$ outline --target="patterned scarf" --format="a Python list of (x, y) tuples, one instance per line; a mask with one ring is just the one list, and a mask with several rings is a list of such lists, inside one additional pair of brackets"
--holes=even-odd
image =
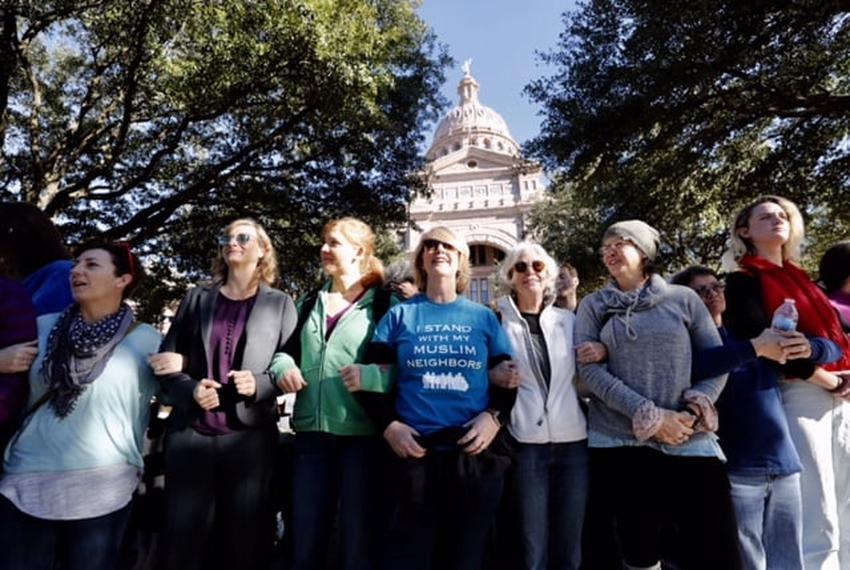
[(42, 364), (41, 373), (51, 395), (49, 403), (59, 418), (65, 418), (73, 411), (80, 396), (85, 390), (87, 385), (100, 376), (117, 344), (124, 338), (134, 320), (134, 316), (129, 306), (122, 303), (118, 311), (95, 323), (88, 323), (81, 317), (78, 304), (74, 304), (67, 308), (61, 315), (48, 336), (45, 356)]
[(799, 315), (798, 330), (808, 336), (827, 338), (837, 344), (843, 356), (835, 363), (822, 366), (828, 370), (850, 370), (850, 340), (843, 331), (836, 311), (825, 295), (810, 279), (804, 270), (789, 262), (785, 261), (781, 267), (763, 258), (752, 255), (745, 255), (738, 264), (746, 271), (758, 277), (761, 287), (763, 308), (769, 317), (787, 298), (794, 299)]

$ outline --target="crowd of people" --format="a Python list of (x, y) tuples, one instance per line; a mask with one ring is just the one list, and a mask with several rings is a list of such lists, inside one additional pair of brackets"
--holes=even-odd
[[(59, 233), (40, 210), (25, 204), (0, 204), (0, 443), (5, 447), (0, 484), (0, 569), (123, 569), (143, 463), (152, 400), (169, 409), (164, 438), (164, 495), (152, 568), (189, 570), (205, 568), (322, 570), (330, 564), (343, 569), (679, 569), (836, 570), (850, 565), (850, 242), (837, 242), (822, 256), (817, 285), (799, 265), (804, 222), (795, 204), (780, 197), (765, 195), (738, 212), (731, 227), (726, 274), (697, 265), (664, 279), (657, 266), (662, 237), (642, 220), (623, 220), (606, 228), (598, 252), (609, 277), (607, 285), (579, 299), (576, 268), (556, 261), (538, 244), (524, 240), (507, 253), (496, 274), (502, 294), (489, 308), (463, 296), (470, 281), (470, 247), (448, 227), (434, 227), (422, 235), (409, 261), (382, 266), (370, 226), (354, 218), (331, 219), (321, 232), (323, 285), (294, 301), (279, 289), (275, 247), (263, 227), (251, 218), (236, 219), (224, 228), (215, 245), (212, 280), (187, 291), (165, 336), (134, 318), (131, 295), (145, 274), (129, 245), (95, 241), (81, 245), (70, 259)], [(294, 393), (292, 458), (282, 479), (276, 399)], [(795, 305), (791, 326), (778, 326), (772, 315), (786, 305)], [(278, 482), (287, 481), (288, 508), (277, 514)]]

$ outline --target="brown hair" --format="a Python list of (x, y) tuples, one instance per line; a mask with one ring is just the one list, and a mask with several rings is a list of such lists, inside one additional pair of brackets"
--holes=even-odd
[[(228, 235), (236, 226), (245, 225), (254, 228), (257, 234), (258, 243), (264, 255), (259, 260), (255, 272), (255, 278), (267, 285), (271, 286), (278, 280), (276, 252), (266, 231), (257, 221), (251, 218), (240, 218), (229, 223), (223, 230), (223, 235)], [(218, 246), (218, 251), (213, 266), (212, 271), (215, 281), (223, 284), (227, 281), (228, 269), (222, 252), (222, 248)]]
[(425, 292), (427, 288), (427, 274), (424, 270), (423, 262), (424, 246), (425, 241), (432, 239), (452, 245), (459, 252), (459, 259), (455, 291), (461, 295), (469, 285), (471, 273), (469, 258), (469, 249), (467, 244), (449, 228), (442, 226), (437, 226), (427, 231), (422, 235), (418, 244), (412, 255), (412, 268), (416, 284), (420, 292)]
[(111, 243), (112, 242), (91, 241), (79, 246), (75, 251), (75, 257), (78, 257), (87, 251), (98, 249), (106, 251), (110, 256), (112, 262), (115, 268), (115, 275), (118, 277), (128, 274), (131, 276), (131, 280), (122, 292), (122, 299), (127, 299), (135, 289), (145, 276), (145, 272), (137, 257), (127, 242)]
[(16, 278), (26, 277), (47, 264), (57, 260), (68, 260), (69, 256), (59, 232), (47, 215), (35, 205), (23, 202), (0, 203), (0, 274)]
[(350, 217), (344, 217), (332, 220), (325, 224), (321, 234), (323, 240), (327, 239), (328, 234), (335, 230), (339, 231), (351, 244), (362, 249), (363, 253), (359, 266), (362, 276), (360, 282), (363, 287), (367, 288), (383, 282), (384, 268), (382, 262), (375, 255), (375, 245), (376, 237), (370, 226), (358, 218)]

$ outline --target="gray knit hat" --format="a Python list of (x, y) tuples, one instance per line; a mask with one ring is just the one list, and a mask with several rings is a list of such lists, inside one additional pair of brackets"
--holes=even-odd
[(660, 245), (660, 235), (657, 230), (644, 222), (640, 220), (627, 220), (613, 224), (607, 228), (602, 239), (604, 241), (610, 237), (617, 237), (631, 242), (646, 255), (650, 261), (655, 261)]

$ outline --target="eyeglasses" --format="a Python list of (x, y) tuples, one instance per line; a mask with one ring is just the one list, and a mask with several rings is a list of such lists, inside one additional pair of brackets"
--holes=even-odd
[(427, 252), (431, 253), (437, 251), (438, 247), (442, 246), (444, 250), (448, 252), (453, 252), (457, 249), (452, 245), (438, 240), (432, 239), (427, 239), (423, 241), (423, 249)]
[(603, 256), (610, 251), (615, 250), (620, 251), (628, 245), (633, 245), (631, 241), (625, 240), (618, 240), (605, 245), (599, 248), (598, 253), (601, 256)]
[(513, 269), (518, 273), (525, 273), (529, 270), (529, 266), (537, 273), (543, 273), (546, 267), (544, 262), (540, 260), (534, 260), (530, 264), (524, 261), (519, 261), (514, 264)]
[(726, 287), (725, 283), (721, 282), (718, 282), (711, 285), (702, 286), (694, 289), (694, 291), (698, 294), (700, 298), (704, 299), (708, 299), (714, 294), (719, 294), (723, 293)]
[(224, 247), (229, 245), (234, 239), (238, 245), (244, 248), (252, 240), (257, 237), (247, 233), (240, 233), (232, 236), (222, 235), (217, 238), (217, 242), (220, 247)]

